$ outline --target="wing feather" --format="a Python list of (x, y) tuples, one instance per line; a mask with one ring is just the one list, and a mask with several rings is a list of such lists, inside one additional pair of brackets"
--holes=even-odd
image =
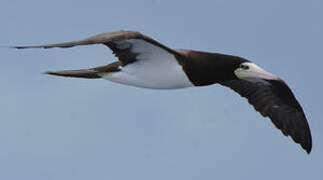
[(138, 32), (134, 31), (116, 31), (112, 32), (109, 32), (103, 33), (89, 37), (79, 41), (72, 41), (60, 43), (50, 44), (43, 45), (27, 46), (13, 46), (12, 48), (22, 49), (31, 48), (52, 48), (56, 47), (63, 48), (67, 48), (80, 45), (86, 45), (106, 43), (112, 41), (126, 39), (139, 38), (143, 38), (144, 36)]
[[(61, 43), (41, 45), (29, 46), (13, 46), (12, 48), (20, 49), (35, 48), (52, 48), (56, 47), (63, 48), (67, 48), (82, 45), (103, 44), (109, 47), (122, 63), (123, 67), (128, 64), (140, 60), (136, 57), (143, 53), (151, 55), (149, 59), (153, 59), (157, 55), (167, 56), (165, 54), (171, 54), (176, 57), (181, 56), (178, 52), (164, 45), (153, 39), (138, 32), (134, 31), (115, 31), (113, 32), (108, 32), (92, 36), (79, 41), (73, 41)], [(133, 50), (139, 48), (143, 48), (138, 51)], [(179, 61), (177, 57), (176, 60)]]
[(256, 111), (260, 112), (262, 116), (269, 117), (275, 126), (282, 131), (283, 134), (287, 136), (291, 136), (294, 141), (299, 144), (309, 153), (310, 153), (312, 146), (312, 142), (310, 130), (307, 122), (306, 117), (300, 105), (287, 85), (284, 81), (280, 80), (269, 80), (264, 83), (256, 83), (244, 80), (231, 80), (229, 81), (221, 82), (222, 85), (229, 87), (238, 93), (243, 97), (247, 98), (249, 103), (252, 104)]

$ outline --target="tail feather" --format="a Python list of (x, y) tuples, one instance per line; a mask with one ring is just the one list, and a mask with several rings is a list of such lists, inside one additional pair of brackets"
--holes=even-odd
[(86, 78), (90, 79), (101, 78), (98, 74), (99, 73), (90, 69), (82, 69), (80, 70), (73, 70), (57, 71), (49, 71), (44, 73), (46, 74), (60, 76), (68, 77), (81, 78)]
[(120, 71), (119, 67), (121, 66), (121, 62), (119, 61), (118, 61), (110, 64), (89, 69), (70, 70), (58, 71), (49, 71), (44, 73), (46, 74), (60, 76), (68, 77), (81, 78), (94, 79), (103, 77), (98, 74), (113, 72), (115, 72)]

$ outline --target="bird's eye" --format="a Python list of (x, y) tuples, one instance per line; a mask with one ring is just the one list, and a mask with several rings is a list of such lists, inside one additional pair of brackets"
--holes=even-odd
[(249, 68), (249, 66), (247, 65), (242, 64), (241, 63), (240, 68), (244, 70), (248, 70)]

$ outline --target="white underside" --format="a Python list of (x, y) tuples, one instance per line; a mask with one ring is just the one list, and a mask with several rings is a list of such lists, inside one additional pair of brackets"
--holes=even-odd
[(182, 68), (178, 63), (174, 56), (165, 50), (161, 48), (142, 40), (138, 39), (132, 39), (120, 41), (120, 48), (124, 46), (128, 43), (133, 45), (131, 51), (139, 54), (136, 58), (138, 60), (121, 68), (121, 71), (110, 73), (102, 74), (102, 77), (108, 80), (118, 83), (139, 87), (157, 89), (173, 89), (189, 87), (193, 85), (189, 80), (184, 72)]

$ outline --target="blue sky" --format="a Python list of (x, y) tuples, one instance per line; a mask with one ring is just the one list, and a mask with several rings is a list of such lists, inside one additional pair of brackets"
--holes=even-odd
[(284, 137), (271, 123), (269, 119), (261, 117), (247, 102), (234, 92), (218, 85), (177, 90), (155, 90), (143, 89), (116, 84), (105, 80), (90, 80), (62, 78), (43, 75), (43, 71), (90, 67), (109, 63), (115, 59), (106, 47), (98, 45), (65, 49), (50, 49), (20, 50), (0, 49), (0, 110), (0, 179), (12, 180), (29, 179), (39, 180), (50, 179), (70, 180), (105, 179), (123, 180), (128, 179), (148, 180), (153, 179), (193, 179), (305, 179), (318, 180), (323, 178), (322, 155), (323, 143), (322, 118), (322, 62), (323, 2), (318, 0), (300, 1), (258, 1), (254, 0), (236, 1), (230, 0), (184, 1), (159, 0), (143, 1), (65, 1), (61, 0), (51, 1), (32, 0), (28, 1), (2, 0), (0, 6), (1, 37), (0, 45), (22, 45), (52, 43), (79, 39), (102, 32), (120, 30), (136, 30), (148, 35), (170, 47), (192, 49), (238, 55), (250, 59), (267, 70), (282, 77), (289, 85), (304, 108), (312, 131), (313, 141), (313, 151), (309, 156), (289, 138)]

